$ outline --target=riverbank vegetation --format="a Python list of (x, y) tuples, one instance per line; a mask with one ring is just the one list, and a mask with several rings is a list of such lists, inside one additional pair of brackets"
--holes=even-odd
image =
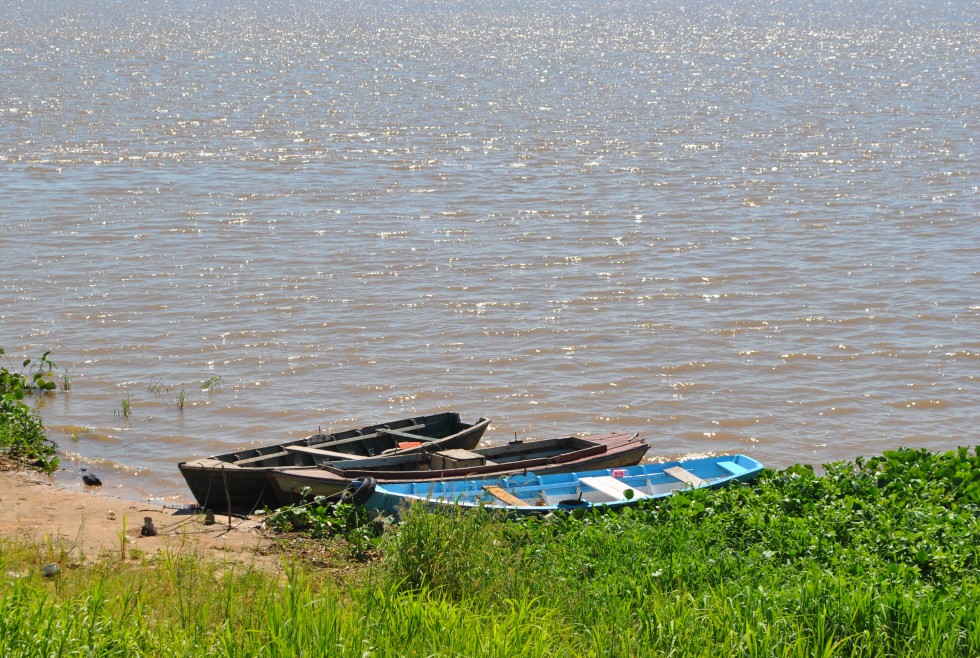
[[(965, 448), (941, 454), (905, 449), (829, 466), (819, 473), (804, 465), (766, 474), (753, 484), (682, 493), (664, 501), (648, 501), (617, 514), (591, 514), (513, 522), (480, 513), (410, 512), (400, 525), (368, 529), (333, 509), (315, 530), (323, 542), (344, 542), (331, 534), (355, 532), (356, 556), (343, 570), (295, 557), (285, 559), (283, 572), (244, 568), (199, 556), (171, 555), (122, 561), (118, 554), (88, 566), (72, 566), (69, 556), (4, 538), (0, 549), (0, 653), (9, 656), (63, 655), (134, 656), (418, 656), (974, 656), (980, 654), (980, 563), (980, 455)], [(62, 566), (58, 577), (44, 578), (41, 567), (51, 560)], [(315, 507), (290, 514), (290, 524), (317, 512)]]
[[(270, 517), (269, 530), (284, 536), (283, 570), (243, 566), (209, 556), (170, 553), (153, 556), (114, 550), (89, 563), (59, 544), (0, 537), (0, 656), (555, 656), (980, 656), (980, 452), (963, 448), (943, 454), (907, 449), (825, 466), (822, 473), (802, 464), (721, 490), (688, 491), (613, 513), (588, 512), (512, 522), (482, 511), (409, 511), (399, 525), (372, 520), (360, 507), (314, 503), (287, 508)], [(57, 467), (55, 448), (26, 400), (55, 388), (47, 353), (37, 361), (24, 360), (20, 368), (0, 366), (0, 444), (9, 458), (49, 471)]]
[(49, 353), (45, 353), (36, 361), (29, 358), (23, 360), (19, 368), (6, 358), (4, 349), (0, 346), (0, 357), (5, 357), (0, 363), (0, 450), (5, 459), (32, 466), (49, 473), (57, 469), (58, 463), (55, 444), (48, 440), (42, 421), (33, 411), (32, 406), (28, 404), (32, 397), (42, 395), (54, 390), (56, 385), (53, 379), (54, 364), (49, 360)]

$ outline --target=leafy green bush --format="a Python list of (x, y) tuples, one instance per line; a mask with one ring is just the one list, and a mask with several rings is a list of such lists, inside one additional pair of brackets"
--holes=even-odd
[[(50, 377), (55, 365), (48, 358), (49, 352), (45, 352), (37, 362), (25, 358), (18, 371), (8, 360), (9, 368), (0, 365), (0, 447), (11, 459), (40, 468), (49, 473), (58, 467), (55, 444), (47, 438), (42, 421), (24, 401), (30, 395), (41, 394), (55, 389), (56, 385)], [(0, 356), (6, 353), (0, 347)]]
[(348, 541), (348, 554), (355, 559), (362, 559), (377, 543), (378, 530), (363, 507), (343, 502), (329, 503), (324, 496), (317, 496), (308, 502), (281, 507), (269, 515), (266, 522), (268, 527), (274, 531), (282, 533), (291, 532), (302, 532), (316, 539), (332, 537), (342, 537)]

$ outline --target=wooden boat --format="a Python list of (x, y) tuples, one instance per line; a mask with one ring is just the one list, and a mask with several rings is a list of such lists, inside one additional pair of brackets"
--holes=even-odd
[(319, 433), (302, 439), (256, 448), (248, 448), (225, 454), (179, 463), (178, 467), (199, 506), (220, 511), (231, 510), (249, 512), (264, 506), (276, 506), (277, 499), (267, 477), (272, 470), (290, 467), (313, 470), (322, 463), (359, 457), (448, 449), (472, 449), (478, 444), (490, 421), (484, 417), (473, 423), (464, 423), (458, 413), (445, 412), (437, 414), (405, 419), (327, 434)]
[(497, 510), (513, 516), (546, 514), (550, 512), (594, 508), (621, 508), (648, 499), (665, 497), (685, 488), (718, 487), (737, 480), (748, 481), (755, 478), (763, 469), (762, 463), (743, 455), (731, 455), (657, 464), (557, 474), (520, 473), (503, 477), (440, 481), (374, 483), (367, 479), (358, 480), (358, 485), (373, 487), (372, 494), (359, 496), (370, 511), (396, 516), (410, 504), (439, 508), (451, 506)]
[(463, 450), (418, 451), (407, 454), (324, 463), (317, 469), (275, 469), (269, 475), (270, 482), (281, 504), (291, 504), (312, 496), (331, 496), (343, 490), (353, 479), (370, 476), (380, 483), (412, 481), (422, 482), (496, 476), (532, 470), (539, 474), (631, 466), (639, 463), (649, 446), (634, 433), (613, 433), (583, 437), (572, 436), (539, 440), (515, 440), (503, 445)]

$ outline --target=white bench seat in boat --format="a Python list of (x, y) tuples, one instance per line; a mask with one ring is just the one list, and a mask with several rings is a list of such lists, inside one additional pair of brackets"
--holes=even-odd
[(664, 472), (681, 481), (692, 486), (694, 488), (699, 488), (708, 484), (707, 482), (680, 466), (665, 468)]
[(597, 477), (584, 477), (579, 480), (582, 484), (612, 497), (618, 500), (627, 498), (626, 491), (633, 491), (633, 498), (641, 498), (646, 497), (646, 494), (633, 487), (629, 486), (621, 480), (610, 476), (601, 476)]

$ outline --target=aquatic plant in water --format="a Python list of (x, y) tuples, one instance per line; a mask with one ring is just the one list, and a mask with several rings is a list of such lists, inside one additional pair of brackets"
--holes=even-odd
[[(33, 395), (40, 395), (54, 390), (57, 386), (50, 378), (55, 366), (48, 358), (50, 352), (45, 352), (37, 362), (29, 358), (24, 360), (19, 370), (7, 359), (8, 367), (0, 365), (0, 448), (12, 459), (38, 467), (52, 473), (57, 467), (56, 445), (47, 438), (41, 419), (24, 400)], [(0, 356), (6, 353), (0, 347)]]

